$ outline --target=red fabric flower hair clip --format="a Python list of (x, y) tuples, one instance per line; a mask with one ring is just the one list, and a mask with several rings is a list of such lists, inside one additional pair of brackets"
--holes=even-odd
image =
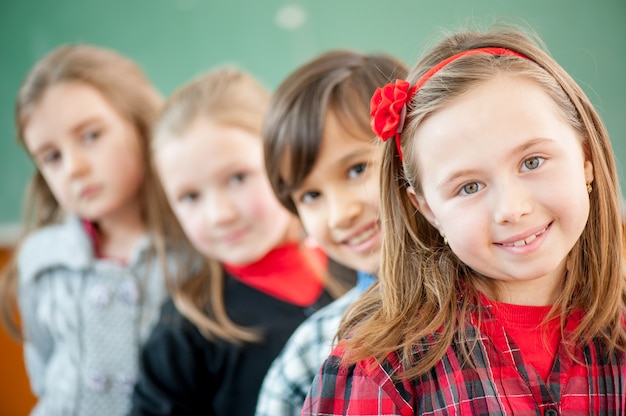
[(395, 137), (396, 145), (401, 162), (402, 156), (400, 140), (400, 134), (404, 127), (407, 109), (407, 105), (422, 85), (436, 73), (451, 62), (465, 56), (479, 54), (504, 55), (521, 57), (519, 58), (530, 59), (518, 52), (509, 49), (496, 47), (486, 47), (484, 48), (470, 49), (451, 56), (437, 64), (428, 71), (410, 89), (410, 84), (403, 80), (396, 80), (395, 83), (390, 83), (381, 88), (377, 88), (370, 102), (370, 125), (375, 134), (383, 141)]
[(370, 102), (370, 125), (375, 134), (383, 141), (395, 137), (398, 153), (401, 161), (402, 155), (399, 135), (402, 131), (406, 115), (407, 105), (415, 93), (415, 87), (410, 89), (410, 85), (407, 81), (401, 80), (396, 80), (394, 84), (390, 83), (381, 88), (377, 88)]

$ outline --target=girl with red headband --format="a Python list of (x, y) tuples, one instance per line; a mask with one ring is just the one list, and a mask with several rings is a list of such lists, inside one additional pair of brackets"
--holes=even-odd
[(418, 63), (407, 79), (378, 89), (371, 101), (371, 125), (384, 143), (381, 179), (382, 262), (378, 285), (348, 310), (338, 334), (342, 340), (321, 368), (303, 408), (303, 415), (458, 415), (481, 414), (552, 415), (624, 414), (626, 410), (626, 336), (624, 316), (626, 295), (619, 189), (614, 156), (606, 129), (581, 88), (532, 38), (515, 28), (499, 28), (483, 33), (468, 32), (451, 35), (432, 48)]

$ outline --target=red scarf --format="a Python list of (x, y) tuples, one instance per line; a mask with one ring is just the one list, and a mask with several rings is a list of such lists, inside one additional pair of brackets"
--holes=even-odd
[(322, 279), (319, 270), (325, 270), (327, 266), (327, 257), (320, 248), (311, 248), (295, 243), (288, 243), (269, 252), (266, 256), (254, 263), (242, 266), (223, 264), (226, 271), (243, 283), (269, 295), (287, 302), (301, 306), (309, 306), (316, 301), (323, 289)]

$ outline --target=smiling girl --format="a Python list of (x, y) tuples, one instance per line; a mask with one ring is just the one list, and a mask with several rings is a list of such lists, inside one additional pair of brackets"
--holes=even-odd
[(244, 71), (220, 67), (183, 86), (170, 97), (156, 127), (153, 149), (157, 171), (170, 204), (191, 243), (204, 257), (202, 270), (190, 280), (178, 283), (171, 302), (164, 304), (160, 320), (145, 348), (142, 357), (142, 375), (133, 396), (133, 414), (176, 414), (253, 415), (260, 386), (267, 369), (295, 328), (309, 315), (332, 300), (326, 287), (332, 287), (326, 272), (327, 258), (321, 251), (304, 243), (301, 228), (296, 218), (281, 205), (272, 192), (264, 167), (261, 125), (270, 97), (265, 88)]
[(516, 28), (501, 28), (483, 33), (464, 32), (451, 35), (432, 48), (418, 63), (407, 78), (379, 89), (371, 101), (372, 127), (384, 143), (381, 187), (383, 236), (380, 284), (349, 311), (340, 332), (344, 339), (325, 362), (305, 404), (303, 415), (457, 415), (479, 414), (554, 415), (623, 414), (626, 409), (626, 333), (624, 323), (625, 286), (619, 188), (610, 139), (596, 111), (570, 76), (528, 36)]

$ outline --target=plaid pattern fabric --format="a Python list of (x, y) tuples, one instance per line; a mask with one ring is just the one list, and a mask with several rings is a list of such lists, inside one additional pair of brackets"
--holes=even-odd
[(339, 326), (340, 320), (344, 312), (358, 297), (363, 291), (359, 288), (353, 288), (343, 296), (314, 314), (300, 325), (292, 335), (279, 356), (275, 360), (271, 366), (264, 380), (257, 403), (256, 416), (275, 416), (300, 415), (306, 395), (321, 365), (331, 352), (332, 340)]
[[(340, 344), (325, 362), (314, 382), (304, 405), (302, 415), (361, 415), (513, 415), (520, 416), (562, 414), (572, 416), (593, 415), (624, 415), (626, 410), (626, 358), (624, 353), (609, 352), (599, 340), (591, 342), (575, 353), (577, 360), (571, 360), (562, 345), (557, 353), (551, 373), (545, 383), (531, 366), (525, 363), (519, 350), (501, 326), (486, 312), (481, 332), (476, 326), (476, 316), (472, 317), (465, 331), (469, 346), (476, 340), (476, 346), (471, 352), (471, 365), (465, 363), (457, 340), (449, 347), (444, 356), (435, 367), (417, 379), (402, 381), (392, 378), (402, 369), (398, 354), (392, 353), (379, 365), (372, 360), (363, 361), (349, 367), (339, 365), (343, 351)], [(414, 351), (414, 359), (419, 360), (427, 350), (432, 339), (426, 339)], [(565, 328), (568, 333), (577, 323), (577, 317), (572, 317)]]

